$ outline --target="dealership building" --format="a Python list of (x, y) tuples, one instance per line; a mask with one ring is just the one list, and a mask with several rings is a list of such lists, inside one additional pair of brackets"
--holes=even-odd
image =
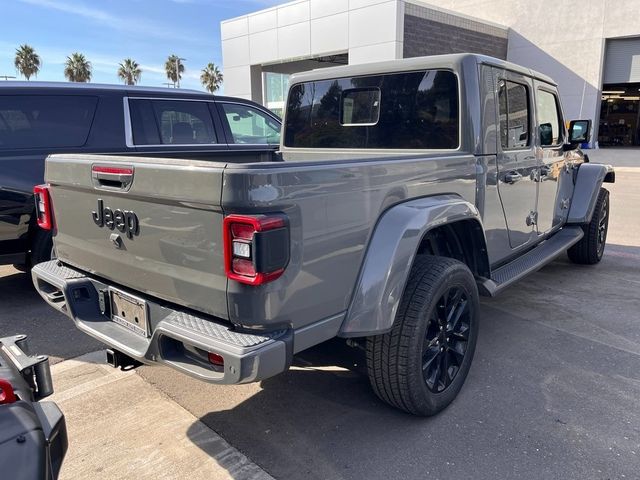
[(440, 0), (437, 6), (418, 0), (297, 0), (221, 22), (221, 31), (225, 94), (253, 99), (279, 113), (284, 110), (289, 74), (319, 68), (448, 53), (467, 52), (486, 54), (526, 66), (551, 76), (558, 82), (566, 119), (589, 118), (593, 120), (597, 136), (592, 137), (602, 146), (640, 146), (640, 23), (640, 0), (538, 0), (529, 2), (509, 0)]

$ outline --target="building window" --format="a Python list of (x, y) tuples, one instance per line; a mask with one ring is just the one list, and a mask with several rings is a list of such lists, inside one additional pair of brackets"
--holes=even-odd
[(282, 117), (284, 112), (284, 105), (289, 85), (289, 76), (285, 74), (267, 72), (264, 74), (265, 96), (265, 106), (275, 113), (280, 117)]

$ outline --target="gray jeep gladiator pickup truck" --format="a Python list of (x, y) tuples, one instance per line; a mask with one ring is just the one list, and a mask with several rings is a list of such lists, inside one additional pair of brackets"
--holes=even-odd
[(208, 382), (230, 384), (258, 381), (287, 370), (295, 354), (338, 335), (365, 348), (372, 390), (385, 402), (416, 415), (433, 415), (447, 406), (461, 390), (473, 358), (479, 328), (479, 295), (494, 295), (566, 251), (575, 263), (596, 264), (602, 257), (607, 234), (609, 198), (601, 183), (615, 181), (612, 167), (590, 163), (576, 145), (589, 140), (589, 121), (574, 121), (567, 131), (556, 86), (550, 78), (514, 64), (478, 55), (458, 54), (322, 69), (291, 77), (279, 155), (262, 161), (222, 155), (204, 161), (94, 155), (51, 155), (46, 162), (46, 183), (36, 196), (40, 221), (52, 224), (58, 259), (38, 265), (31, 271), (37, 289), (47, 302), (73, 319), (78, 328), (108, 345), (113, 364), (162, 363)]

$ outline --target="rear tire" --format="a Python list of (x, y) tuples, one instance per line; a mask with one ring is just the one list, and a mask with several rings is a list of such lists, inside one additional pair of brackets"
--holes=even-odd
[(55, 257), (55, 252), (53, 248), (52, 235), (50, 231), (39, 229), (34, 236), (32, 244), (30, 260), (30, 267), (42, 262), (48, 261)]
[(584, 233), (584, 237), (567, 251), (569, 259), (574, 263), (592, 265), (600, 262), (602, 258), (605, 247), (608, 229), (609, 213), (609, 194), (608, 190), (601, 188), (599, 192), (593, 216), (589, 224), (583, 226)]
[(382, 335), (368, 337), (366, 347), (368, 375), (373, 389), (377, 396), (390, 405), (415, 415), (426, 416), (434, 415), (448, 406), (460, 391), (470, 368), (478, 336), (479, 301), (477, 288), (474, 277), (466, 265), (454, 259), (425, 255), (416, 258), (391, 331)]

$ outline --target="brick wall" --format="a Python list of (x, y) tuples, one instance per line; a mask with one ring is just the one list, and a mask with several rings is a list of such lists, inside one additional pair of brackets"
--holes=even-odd
[[(468, 52), (488, 55), (502, 59), (506, 59), (508, 45), (507, 30), (466, 19), (444, 14), (442, 19), (422, 18), (426, 16), (438, 16), (441, 12), (426, 11), (427, 13), (418, 10), (419, 16), (406, 13), (404, 17), (404, 58), (452, 53), (461, 53)], [(453, 21), (448, 17), (453, 17)]]

